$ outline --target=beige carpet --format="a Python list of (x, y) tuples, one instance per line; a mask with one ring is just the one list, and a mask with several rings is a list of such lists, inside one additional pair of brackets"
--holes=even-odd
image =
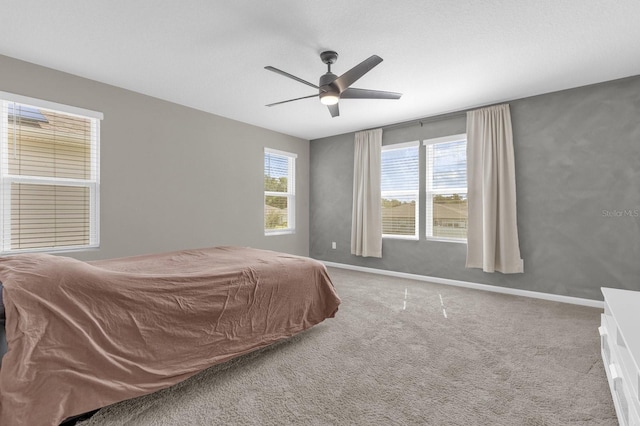
[(600, 356), (598, 331), (600, 310), (591, 308), (439, 285), (331, 268), (330, 273), (343, 302), (336, 317), (284, 342), (210, 369), (172, 388), (105, 408), (80, 425), (299, 425), (617, 425), (615, 414)]

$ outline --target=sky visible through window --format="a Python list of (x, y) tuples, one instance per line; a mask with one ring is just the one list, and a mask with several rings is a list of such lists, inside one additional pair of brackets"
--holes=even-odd
[(288, 177), (288, 163), (289, 159), (285, 156), (276, 155), (272, 154), (266, 154), (264, 157), (264, 166), (265, 174), (273, 178)]
[(15, 109), (17, 111), (16, 118), (27, 119), (38, 121), (46, 122), (47, 120), (38, 108), (18, 104), (10, 103), (8, 105), (8, 114), (10, 118), (13, 118)]
[[(466, 141), (458, 141), (441, 143), (433, 145), (433, 185), (435, 189), (459, 188), (467, 186), (466, 165)], [(383, 168), (381, 181), (382, 191), (401, 190), (417, 190), (419, 186), (417, 148), (412, 149), (392, 149), (382, 152), (382, 161), (389, 165)], [(411, 161), (413, 156), (415, 160)]]
[(394, 191), (415, 190), (419, 190), (419, 179), (418, 170), (419, 166), (418, 159), (418, 147), (413, 147), (409, 148), (391, 149), (382, 152), (382, 163), (386, 166), (382, 167), (381, 186), (381, 191)]
[(455, 141), (453, 142), (446, 142), (433, 145), (434, 150), (433, 169), (433, 185), (434, 189), (461, 188), (467, 187), (466, 162), (466, 141)]

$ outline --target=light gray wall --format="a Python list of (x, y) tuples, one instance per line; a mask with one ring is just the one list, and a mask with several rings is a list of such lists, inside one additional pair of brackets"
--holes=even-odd
[[(490, 274), (465, 268), (466, 244), (428, 241), (422, 236), (420, 241), (383, 239), (383, 259), (357, 257), (350, 254), (350, 237), (353, 167), (353, 133), (311, 141), (310, 256), (327, 261), (583, 298), (602, 300), (599, 288), (603, 286), (640, 290), (640, 152), (640, 76), (518, 100), (510, 102), (514, 135), (520, 247), (525, 269), (525, 274)], [(466, 116), (459, 115), (439, 120), (426, 120), (424, 125), (391, 129), (383, 133), (383, 145), (466, 132)], [(421, 176), (424, 176), (424, 150), (421, 149)], [(630, 211), (631, 216), (614, 216), (624, 210)], [(423, 213), (420, 219), (420, 229), (425, 230)], [(337, 242), (337, 250), (331, 250), (331, 241)], [(420, 201), (424, 206), (424, 193)]]
[[(308, 231), (309, 142), (122, 89), (6, 57), (0, 55), (0, 90), (26, 96), (103, 112), (104, 116), (101, 126), (101, 244), (100, 250), (68, 253), (68, 255), (87, 260), (219, 245), (236, 245), (270, 249), (301, 255), (308, 255), (309, 244)], [(298, 154), (296, 165), (297, 198), (296, 203), (296, 233), (292, 235), (263, 236), (263, 150), (265, 146)]]

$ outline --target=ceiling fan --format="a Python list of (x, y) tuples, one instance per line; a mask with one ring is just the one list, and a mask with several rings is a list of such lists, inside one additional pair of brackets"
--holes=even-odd
[(288, 73), (271, 66), (266, 66), (265, 69), (279, 74), (297, 81), (318, 90), (320, 93), (265, 105), (269, 107), (298, 100), (310, 98), (318, 96), (322, 104), (327, 105), (332, 117), (339, 116), (339, 110), (338, 103), (339, 99), (398, 99), (403, 95), (400, 93), (374, 90), (353, 88), (349, 87), (355, 82), (381, 62), (383, 59), (376, 55), (373, 55), (340, 76), (337, 76), (331, 72), (331, 65), (337, 61), (338, 55), (335, 51), (325, 51), (320, 54), (321, 61), (327, 65), (328, 71), (320, 77), (318, 85), (314, 84)]

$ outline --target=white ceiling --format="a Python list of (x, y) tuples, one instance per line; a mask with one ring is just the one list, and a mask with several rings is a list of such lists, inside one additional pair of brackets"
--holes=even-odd
[[(18, 1), (0, 0), (0, 54), (10, 56), (306, 139), (313, 139), (629, 76), (640, 74), (640, 0), (341, 0), (179, 0), (94, 0)], [(374, 53), (385, 60), (352, 87), (402, 92), (401, 100), (341, 100), (339, 117), (333, 118), (318, 99), (311, 98), (269, 108), (265, 104), (312, 94), (314, 89), (263, 69), (268, 64), (315, 83), (326, 70), (318, 55), (323, 50), (336, 50), (340, 56), (332, 71), (338, 76)]]

